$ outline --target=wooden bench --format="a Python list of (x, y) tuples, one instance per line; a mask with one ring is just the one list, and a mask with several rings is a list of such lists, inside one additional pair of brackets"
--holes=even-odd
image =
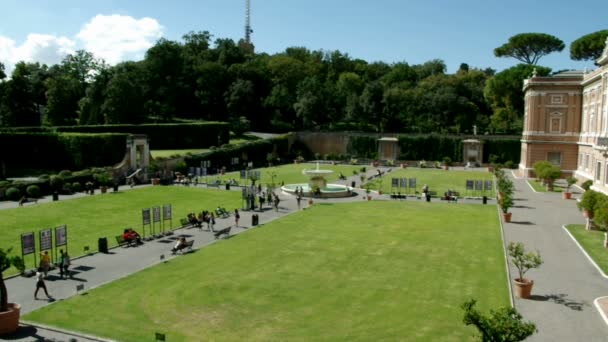
[(27, 203), (36, 203), (37, 205), (38, 199), (34, 198), (27, 198), (23, 197), (25, 198), (20, 199), (19, 204), (19, 206), (22, 206)]
[(189, 240), (191, 241), (186, 241), (185, 244), (181, 245), (176, 249), (172, 249), (172, 254), (174, 254), (174, 255), (178, 252), (184, 253), (184, 250), (191, 251), (193, 247), (194, 240)]
[(215, 231), (213, 232), (215, 239), (218, 239), (221, 235), (226, 234), (224, 235), (229, 236), (230, 234), (231, 226), (228, 227), (217, 231)]

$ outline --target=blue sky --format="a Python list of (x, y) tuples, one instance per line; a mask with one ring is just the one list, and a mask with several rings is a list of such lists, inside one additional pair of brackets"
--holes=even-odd
[[(608, 28), (608, 3), (598, 0), (566, 1), (425, 0), (375, 0), (305, 0), (251, 0), (252, 39), (258, 52), (277, 53), (291, 46), (303, 46), (310, 49), (339, 50), (353, 57), (371, 61), (422, 63), (435, 58), (444, 59), (451, 74), (464, 62), (473, 67), (502, 70), (516, 64), (515, 59), (494, 57), (493, 49), (503, 44), (514, 34), (525, 32), (540, 32), (555, 35), (566, 43), (566, 50), (542, 58), (540, 63), (555, 70), (593, 68), (592, 62), (575, 62), (569, 59), (569, 43), (583, 35)], [(65, 53), (79, 49), (88, 49), (113, 64), (123, 60), (143, 58), (146, 49), (161, 37), (176, 40), (189, 31), (209, 31), (216, 38), (241, 39), (244, 34), (245, 0), (149, 0), (145, 1), (109, 0), (2, 0), (0, 17), (0, 61), (10, 68), (17, 60), (40, 61), (49, 64), (58, 62)]]

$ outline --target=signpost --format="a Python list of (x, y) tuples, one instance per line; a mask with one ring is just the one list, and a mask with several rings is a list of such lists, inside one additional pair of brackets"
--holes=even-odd
[(164, 229), (164, 225), (166, 220), (169, 220), (170, 222), (169, 232), (171, 229), (172, 231), (172, 209), (171, 204), (166, 204), (164, 205), (163, 206), (163, 231)]
[(67, 227), (66, 225), (62, 225), (55, 228), (55, 248), (66, 245), (65, 246), (66, 250), (67, 253)]
[(151, 224), (151, 211), (148, 207), (147, 209), (142, 209), (142, 224), (143, 234), (144, 238), (146, 238), (146, 234), (145, 227), (146, 225), (150, 226)]

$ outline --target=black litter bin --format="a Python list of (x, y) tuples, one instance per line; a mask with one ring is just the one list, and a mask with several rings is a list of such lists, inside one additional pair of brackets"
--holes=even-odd
[(487, 204), (487, 200), (488, 200), (487, 196), (483, 196), (482, 201), (483, 204)]
[(54, 192), (53, 192), (52, 196), (52, 200), (54, 201), (58, 201), (59, 197), (59, 195), (57, 191), (56, 191)]
[(108, 253), (108, 243), (107, 238), (103, 237), (98, 239), (98, 251), (102, 253)]
[(255, 215), (252, 215), (252, 226), (257, 226), (259, 221), (259, 216), (257, 214), (253, 214)]
[(426, 201), (429, 202), (431, 201), (431, 197), (430, 193), (427, 192), (426, 195)]
[(354, 181), (351, 182), (351, 187), (353, 187), (354, 188), (356, 184), (356, 182)]
[(114, 184), (113, 189), (114, 192), (118, 192), (119, 188), (119, 185), (118, 184)]
[(230, 190), (230, 185), (231, 184), (227, 183), (225, 185), (225, 190)]

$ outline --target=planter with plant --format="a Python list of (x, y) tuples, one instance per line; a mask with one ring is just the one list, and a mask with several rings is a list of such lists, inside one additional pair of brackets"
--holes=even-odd
[(12, 248), (5, 250), (0, 247), (0, 335), (12, 333), (17, 330), (20, 316), (20, 305), (16, 303), (9, 303), (7, 289), (3, 276), (3, 272), (7, 270), (12, 266), (16, 267), (21, 272), (23, 272), (25, 268), (23, 261), (19, 256), (9, 256)]
[(578, 180), (576, 178), (572, 177), (569, 177), (566, 179), (567, 185), (566, 191), (562, 193), (563, 198), (566, 199), (571, 199), (572, 194), (570, 191), (571, 186), (575, 184)]
[(443, 162), (444, 168), (446, 171), (449, 170), (449, 165), (450, 167), (452, 162), (451, 158), (446, 156), (446, 157), (443, 158)]
[(368, 201), (372, 199), (371, 198), (370, 192), (371, 192), (369, 184), (367, 185), (366, 186), (366, 190), (365, 190), (367, 195), (366, 196)]
[(603, 210), (605, 201), (605, 195), (602, 194), (593, 190), (587, 190), (583, 195), (577, 205), (580, 210), (582, 210), (583, 216), (587, 219), (586, 226), (586, 230), (591, 230), (595, 228), (594, 218), (597, 211)]
[(94, 178), (100, 187), (100, 189), (102, 193), (106, 193), (107, 192), (107, 188), (111, 185), (112, 178), (110, 174), (108, 172), (104, 171), (103, 172), (95, 173)]
[(503, 217), (504, 221), (508, 223), (511, 222), (512, 214), (509, 210), (513, 206), (514, 202), (513, 201), (512, 194), (503, 194), (500, 203), (501, 209), (503, 213)]
[(511, 242), (508, 246), (508, 253), (511, 258), (511, 262), (518, 269), (518, 278), (514, 278), (515, 288), (515, 294), (520, 298), (530, 298), (532, 289), (534, 282), (531, 280), (524, 278), (525, 273), (531, 269), (539, 267), (543, 262), (539, 252), (526, 252), (523, 243), (520, 242), (516, 243)]

